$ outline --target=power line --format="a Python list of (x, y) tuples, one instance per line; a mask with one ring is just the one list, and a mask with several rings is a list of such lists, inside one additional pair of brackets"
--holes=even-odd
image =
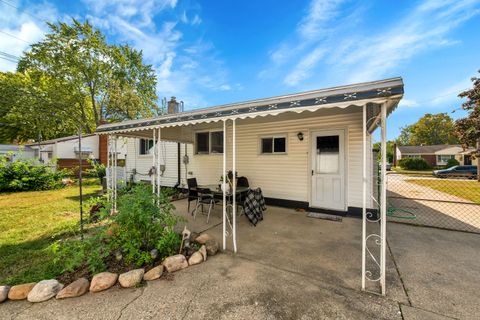
[(1, 2), (11, 7), (23, 12), (24, 13), (42, 22), (46, 22), (46, 19), (43, 19), (26, 11), (25, 9), (22, 9), (18, 7), (11, 3), (4, 0), (0, 0), (0, 2)]
[(16, 36), (1, 30), (0, 29), (0, 33), (2, 33), (16, 39), (26, 43), (30, 45), (31, 45), (31, 43), (27, 41)]
[(0, 52), (0, 59), (1, 59), (14, 63), (18, 63), (18, 62), (20, 58), (17, 56), (1, 51)]

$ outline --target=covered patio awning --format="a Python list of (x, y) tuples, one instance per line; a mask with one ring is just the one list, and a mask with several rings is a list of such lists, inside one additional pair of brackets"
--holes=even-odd
[[(312, 113), (324, 109), (335, 109), (357, 108), (363, 112), (363, 180), (362, 269), (362, 289), (366, 291), (366, 281), (380, 284), (381, 293), (385, 294), (386, 225), (386, 118), (397, 106), (403, 95), (403, 82), (401, 78), (393, 78), (383, 80), (350, 85), (243, 102), (159, 116), (154, 118), (127, 121), (102, 125), (97, 128), (97, 134), (109, 136), (109, 166), (116, 167), (117, 136), (153, 139), (153, 145), (157, 146), (152, 154), (152, 192), (160, 194), (160, 175), (157, 168), (160, 168), (161, 148), (155, 142), (161, 140), (193, 144), (194, 130), (203, 124), (223, 122), (223, 176), (227, 171), (227, 122), (231, 123), (231, 162), (231, 170), (236, 173), (236, 122), (265, 117), (265, 121), (274, 121), (278, 115), (289, 113), (301, 114), (308, 111)], [(379, 182), (379, 196), (371, 195), (367, 185), (367, 151), (367, 135), (371, 134), (379, 125), (382, 129), (381, 138), (381, 170)], [(237, 253), (236, 232), (236, 186), (234, 182), (232, 195), (233, 201), (232, 234), (233, 251)], [(223, 249), (226, 250), (227, 226), (226, 182), (223, 178)], [(116, 201), (116, 170), (109, 177), (112, 190), (112, 200)], [(378, 256), (367, 246), (369, 240), (379, 247)], [(371, 225), (378, 226), (378, 232), (368, 233), (367, 222), (372, 222)], [(379, 270), (373, 271), (367, 266), (367, 259)], [(367, 203), (374, 203), (375, 208), (367, 208)]]
[[(403, 82), (401, 78), (392, 78), (384, 80), (351, 85), (311, 91), (269, 98), (212, 107), (174, 114), (168, 114), (153, 118), (136, 120), (130, 120), (117, 123), (100, 125), (97, 129), (97, 134), (110, 134), (135, 137), (151, 137), (150, 129), (157, 128), (166, 128), (177, 127), (228, 120), (264, 117), (269, 115), (274, 116), (287, 112), (301, 113), (307, 111), (313, 112), (321, 109), (334, 108), (346, 108), (352, 106), (361, 107), (368, 104), (368, 119), (374, 119), (380, 115), (380, 106), (385, 104), (387, 108), (387, 114), (391, 113), (396, 107), (403, 94)], [(180, 131), (171, 130), (174, 136), (164, 135), (162, 140), (169, 140), (177, 142), (193, 142), (189, 139), (181, 135)], [(367, 129), (371, 132), (375, 129), (379, 119), (371, 121)]]

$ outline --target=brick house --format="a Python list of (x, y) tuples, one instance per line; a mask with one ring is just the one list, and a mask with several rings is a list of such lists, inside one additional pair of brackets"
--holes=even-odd
[(455, 159), (462, 165), (468, 165), (472, 164), (472, 158), (470, 154), (475, 149), (465, 149), (460, 145), (425, 145), (421, 146), (396, 146), (394, 150), (394, 160), (396, 164), (401, 158), (422, 158), (432, 167), (439, 167), (446, 166), (449, 159)]

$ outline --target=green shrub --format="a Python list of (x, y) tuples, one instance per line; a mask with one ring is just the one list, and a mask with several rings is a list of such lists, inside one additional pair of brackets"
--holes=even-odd
[(62, 179), (66, 176), (65, 171), (56, 171), (44, 164), (39, 163), (31, 159), (21, 159), (14, 162), (9, 161), (4, 157), (0, 157), (0, 192), (32, 191), (47, 190), (59, 188), (63, 187)]
[(399, 162), (400, 167), (407, 170), (424, 170), (429, 169), (429, 166), (425, 159), (421, 158), (402, 158)]
[(101, 185), (103, 181), (103, 179), (106, 175), (106, 169), (105, 165), (100, 163), (95, 160), (88, 160), (88, 163), (93, 167), (91, 168), (86, 170), (87, 175), (91, 177), (95, 177), (99, 179)]
[(455, 166), (460, 165), (459, 161), (453, 158), (451, 160), (450, 158), (447, 162), (446, 167), (449, 168)]
[(91, 273), (101, 272), (106, 269), (107, 258), (112, 257), (117, 252), (121, 252), (125, 265), (133, 264), (140, 266), (152, 263), (154, 259), (151, 254), (152, 249), (157, 249), (159, 259), (178, 253), (181, 237), (173, 230), (179, 219), (174, 213), (174, 207), (169, 200), (168, 196), (163, 193), (158, 197), (152, 193), (151, 186), (139, 184), (119, 194), (117, 202), (117, 215), (110, 215), (111, 203), (105, 203), (105, 197), (96, 198), (88, 204), (100, 203), (105, 206), (99, 212), (99, 218), (109, 218), (104, 221), (103, 226), (96, 229), (82, 241), (78, 238), (64, 241), (59, 241), (52, 245), (56, 264), (62, 265), (63, 272), (71, 272), (85, 265)]
[(173, 214), (174, 208), (167, 196), (163, 193), (158, 197), (151, 192), (151, 186), (139, 184), (135, 186), (127, 193), (120, 196), (117, 203), (118, 214), (112, 217), (112, 242), (115, 247), (121, 251), (126, 263), (133, 263), (139, 266), (153, 262), (150, 251), (156, 247), (160, 255), (165, 256), (177, 251), (180, 244), (180, 237), (172, 230), (178, 221), (178, 217)]
[(51, 249), (54, 254), (54, 264), (61, 267), (61, 272), (72, 272), (76, 270), (80, 267), (86, 265), (89, 272), (93, 274), (101, 272), (106, 270), (105, 260), (110, 254), (110, 249), (109, 245), (106, 241), (105, 233), (105, 229), (101, 228), (92, 236), (85, 237), (84, 240), (76, 239), (60, 240), (52, 244)]

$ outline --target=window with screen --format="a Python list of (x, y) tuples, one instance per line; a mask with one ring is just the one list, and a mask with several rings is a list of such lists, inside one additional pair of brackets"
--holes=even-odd
[(213, 131), (209, 132), (196, 132), (196, 154), (218, 154), (223, 153), (223, 131)]
[(261, 153), (264, 154), (277, 154), (286, 153), (286, 137), (284, 136), (279, 136), (277, 137), (263, 137), (262, 136), (260, 146), (261, 144)]
[(152, 139), (140, 139), (139, 150), (139, 154), (142, 155), (146, 155), (150, 154), (150, 149), (152, 149), (154, 144)]

